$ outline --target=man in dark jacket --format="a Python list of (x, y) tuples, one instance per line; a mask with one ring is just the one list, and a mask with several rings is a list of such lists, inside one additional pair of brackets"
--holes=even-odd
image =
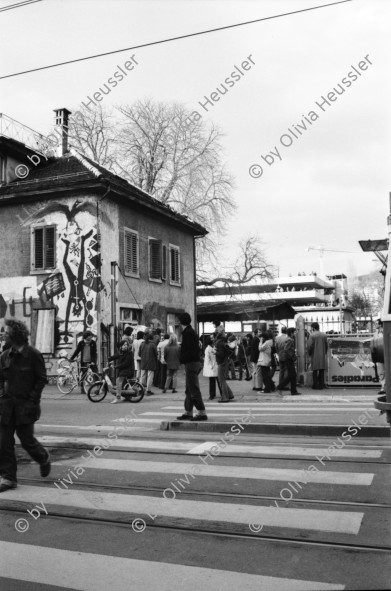
[[(97, 357), (97, 350), (96, 343), (93, 339), (93, 333), (88, 330), (83, 333), (83, 338), (78, 344), (76, 349), (72, 355), (70, 359), (73, 360), (80, 354), (80, 368), (82, 372), (86, 372), (88, 369), (90, 363), (93, 364), (92, 368), (97, 374), (98, 372), (96, 365)], [(85, 394), (85, 384), (83, 379), (81, 383), (81, 391)]]
[(294, 338), (295, 336), (295, 328), (287, 328), (286, 337), (280, 344), (278, 349), (279, 353), (280, 373), (283, 377), (286, 373), (287, 377), (280, 379), (278, 387), (279, 394), (282, 394), (283, 387), (290, 381), (290, 387), (291, 395), (297, 395), (301, 394), (297, 389), (296, 383), (297, 379), (295, 366), (295, 362), (297, 358), (296, 353), (296, 347)]
[(15, 431), (20, 441), (22, 446), (35, 461), (39, 463), (41, 476), (48, 476), (51, 468), (49, 454), (34, 436), (34, 422), (38, 420), (41, 414), (40, 407), (41, 393), (47, 381), (44, 359), (39, 351), (33, 347), (28, 345), (28, 330), (24, 323), (13, 319), (6, 320), (5, 336), (6, 344), (9, 348), (0, 356), (0, 492), (15, 488), (17, 484), (17, 463), (15, 453), (15, 442), (14, 437)]
[(320, 332), (318, 322), (313, 322), (311, 325), (312, 332), (307, 343), (307, 349), (308, 353), (311, 358), (311, 362), (313, 377), (313, 383), (312, 388), (321, 390), (325, 388), (324, 374), (326, 367), (326, 355), (328, 348), (326, 333)]
[(142, 342), (139, 349), (141, 372), (141, 381), (147, 389), (146, 395), (150, 396), (154, 394), (151, 389), (153, 384), (154, 376), (157, 366), (157, 348), (154, 342), (153, 334), (146, 333), (144, 342)]
[(228, 367), (228, 363), (232, 353), (232, 351), (227, 342), (227, 338), (225, 332), (220, 332), (215, 339), (215, 344), (216, 360), (218, 368), (218, 381), (220, 385), (221, 393), (221, 399), (217, 402), (222, 403), (226, 403), (235, 398), (234, 397), (233, 393), (226, 381), (226, 375)]
[[(186, 377), (185, 404), (184, 402), (185, 413), (177, 418), (181, 420), (202, 421), (207, 419), (201, 392), (199, 386), (199, 374), (202, 368), (200, 360), (200, 347), (198, 335), (191, 326), (191, 316), (187, 313), (183, 313), (178, 316), (180, 324), (182, 325), (182, 340), (180, 358), (180, 362), (184, 364)], [(194, 405), (198, 411), (197, 415), (193, 418), (193, 409)]]

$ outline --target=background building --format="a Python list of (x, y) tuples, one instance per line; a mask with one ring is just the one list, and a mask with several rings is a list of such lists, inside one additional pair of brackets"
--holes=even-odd
[[(241, 301), (243, 305), (249, 307), (250, 305), (287, 302), (293, 308), (296, 313), (294, 318), (281, 318), (280, 323), (289, 326), (294, 326), (298, 317), (302, 315), (307, 331), (311, 322), (319, 322), (320, 329), (325, 332), (350, 333), (353, 329), (354, 320), (353, 309), (347, 302), (347, 280), (345, 275), (336, 275), (322, 278), (314, 273), (309, 275), (302, 274), (286, 277), (277, 277), (271, 282), (240, 286), (201, 288), (197, 289), (197, 302), (203, 312), (208, 311), (208, 304), (217, 311), (216, 305), (220, 302), (222, 307), (229, 305), (229, 301), (236, 305)], [(236, 331), (249, 331), (257, 320), (257, 316), (255, 314), (250, 320), (227, 324), (227, 330)], [(212, 324), (204, 325), (205, 332), (210, 332), (213, 328)], [(272, 324), (272, 316), (267, 323)]]
[(159, 326), (166, 330), (175, 330), (178, 326), (177, 315), (185, 310), (195, 317), (195, 238), (207, 234), (204, 228), (73, 150), (67, 151), (67, 109), (56, 110), (56, 118), (59, 141), (59, 155), (54, 155), (42, 136), (7, 117), (7, 126), (1, 127), (0, 148), (2, 179), (0, 191), (0, 324), (8, 317), (14, 316), (26, 321), (31, 330), (32, 342), (45, 354), (50, 375), (57, 373), (57, 359), (71, 353), (75, 348), (78, 336), (88, 328), (98, 337), (100, 361), (105, 361), (112, 350), (124, 324)]

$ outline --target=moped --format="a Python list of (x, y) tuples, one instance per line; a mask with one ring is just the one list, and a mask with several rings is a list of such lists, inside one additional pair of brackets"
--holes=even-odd
[[(103, 401), (107, 394), (109, 392), (116, 395), (116, 386), (113, 384), (109, 374), (110, 368), (112, 364), (107, 365), (109, 366), (103, 368), (103, 379), (94, 383), (89, 389), (87, 394), (88, 398), (92, 403)], [(137, 403), (141, 401), (145, 394), (145, 388), (137, 378), (124, 378), (124, 381), (122, 385), (121, 396), (130, 402)]]

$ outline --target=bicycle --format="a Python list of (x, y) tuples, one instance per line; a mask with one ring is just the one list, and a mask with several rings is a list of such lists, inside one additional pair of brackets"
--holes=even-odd
[(83, 384), (83, 389), (85, 389), (97, 381), (101, 381), (101, 376), (91, 368), (95, 365), (89, 362), (86, 370), (80, 370), (74, 365), (70, 365), (77, 362), (65, 357), (59, 363), (59, 372), (57, 376), (57, 386), (61, 393), (65, 394), (69, 394), (78, 386)]
[[(90, 386), (87, 395), (89, 400), (93, 403), (103, 401), (109, 391), (116, 396), (116, 386), (113, 384), (109, 375), (110, 365), (103, 369), (103, 380), (101, 379)], [(130, 402), (137, 403), (141, 401), (145, 394), (145, 388), (137, 378), (124, 378), (125, 384), (122, 385), (121, 396)]]

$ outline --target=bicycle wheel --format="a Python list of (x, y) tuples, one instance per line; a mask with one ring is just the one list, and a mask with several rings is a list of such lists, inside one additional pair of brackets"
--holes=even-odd
[(57, 386), (61, 393), (66, 394), (70, 393), (75, 387), (76, 386), (76, 382), (73, 374), (68, 372), (64, 372), (66, 373), (60, 374), (57, 377)]
[(127, 382), (123, 387), (123, 396), (132, 403), (136, 403), (140, 402), (143, 398), (145, 394), (145, 388), (141, 383), (137, 381), (131, 382)]
[(92, 402), (99, 402), (103, 400), (106, 396), (108, 391), (107, 385), (105, 381), (98, 381), (93, 384), (90, 387), (87, 393), (88, 399)]

